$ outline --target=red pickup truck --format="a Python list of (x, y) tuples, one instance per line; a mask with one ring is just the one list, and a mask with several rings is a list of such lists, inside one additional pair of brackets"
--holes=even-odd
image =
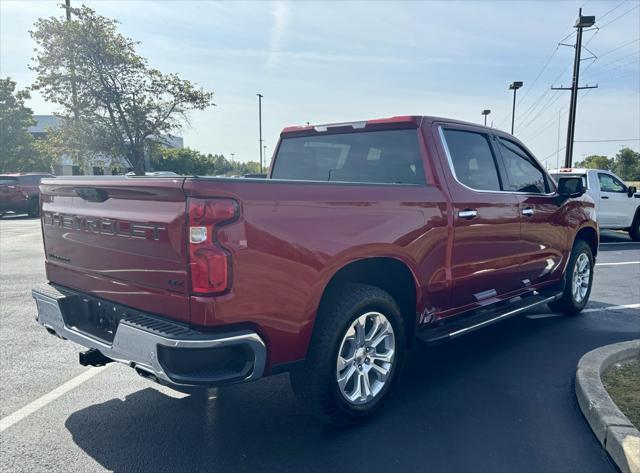
[(395, 383), (404, 354), (415, 340), (430, 342), (454, 338), (543, 304), (572, 315), (581, 311), (589, 298), (599, 238), (592, 199), (584, 195), (581, 178), (567, 178), (555, 183), (521, 142), (502, 131), (452, 120), (414, 115), (358, 122), (284, 129), (267, 179), (192, 177), (75, 177), (44, 180), (41, 186), (42, 218), (48, 285), (33, 289), (40, 323), (51, 333), (90, 348), (79, 355), (82, 365), (100, 365), (113, 361), (124, 362), (149, 379), (182, 391), (251, 380), (288, 370), (294, 390), (315, 414), (335, 424), (348, 424), (368, 417), (382, 406)]

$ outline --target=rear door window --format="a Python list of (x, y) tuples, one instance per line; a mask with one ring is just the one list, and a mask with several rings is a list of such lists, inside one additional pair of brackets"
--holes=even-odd
[(527, 193), (536, 193), (543, 194), (549, 192), (549, 184), (544, 173), (533, 157), (528, 154), (522, 147), (511, 141), (499, 138), (501, 152), (508, 182), (505, 182), (505, 190)]
[(495, 191), (501, 191), (501, 184), (497, 169), (496, 162), (487, 135), (481, 133), (452, 129), (444, 129), (443, 133), (448, 154), (456, 179), (461, 183), (474, 190)]
[(335, 134), (323, 134), (299, 137), (283, 138), (276, 155), (271, 177), (277, 179), (371, 183), (404, 184), (425, 185), (425, 178), (418, 138), (418, 129), (407, 129)]

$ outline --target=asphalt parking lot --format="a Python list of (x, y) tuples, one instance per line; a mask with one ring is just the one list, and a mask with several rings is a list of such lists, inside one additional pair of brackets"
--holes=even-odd
[(82, 368), (77, 361), (77, 347), (47, 334), (34, 320), (35, 306), (29, 294), (32, 286), (45, 282), (39, 220), (8, 216), (0, 220), (0, 467), (2, 471), (370, 471), (466, 471), (543, 472), (568, 471), (591, 472), (616, 471), (585, 422), (574, 398), (573, 383), (577, 359), (594, 347), (640, 337), (640, 246), (621, 233), (603, 232), (591, 301), (583, 314), (571, 318), (539, 311), (493, 326), (444, 345), (414, 348), (396, 390), (383, 414), (367, 424), (350, 430), (336, 430), (309, 417), (294, 399), (285, 374), (247, 384), (209, 390), (209, 401), (155, 387), (126, 367), (112, 364), (104, 368)]

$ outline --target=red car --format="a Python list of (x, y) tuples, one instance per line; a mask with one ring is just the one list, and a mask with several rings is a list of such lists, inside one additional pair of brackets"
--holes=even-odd
[(315, 414), (335, 424), (347, 424), (369, 417), (383, 405), (396, 381), (404, 355), (416, 339), (427, 343), (454, 338), (544, 304), (571, 315), (582, 311), (590, 295), (599, 234), (592, 200), (584, 194), (581, 178), (563, 178), (557, 186), (523, 143), (501, 131), (458, 121), (431, 117), (409, 116), (358, 122), (284, 129), (267, 179), (245, 179), (194, 177), (73, 177), (42, 181), (42, 216), (48, 285), (33, 290), (40, 323), (51, 333), (90, 348), (79, 355), (82, 365), (101, 365), (115, 360), (126, 364), (148, 379), (182, 390), (253, 380), (289, 370), (294, 390)]
[(50, 178), (55, 176), (48, 173), (17, 173), (13, 174), (0, 174), (0, 216), (6, 212), (25, 213), (32, 217), (38, 216), (40, 208), (39, 203), (39, 186), (41, 179), (45, 177)]

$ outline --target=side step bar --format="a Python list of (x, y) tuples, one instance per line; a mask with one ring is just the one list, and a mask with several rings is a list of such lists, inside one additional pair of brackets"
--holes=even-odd
[(451, 321), (443, 320), (440, 324), (425, 327), (416, 333), (416, 338), (420, 341), (426, 343), (431, 343), (456, 338), (497, 322), (501, 321), (519, 314), (537, 306), (548, 303), (558, 298), (562, 293), (552, 295), (546, 294), (537, 294), (525, 297), (515, 302), (501, 304), (500, 306), (492, 309), (483, 309), (479, 311), (473, 311), (467, 315), (463, 314), (454, 317)]

